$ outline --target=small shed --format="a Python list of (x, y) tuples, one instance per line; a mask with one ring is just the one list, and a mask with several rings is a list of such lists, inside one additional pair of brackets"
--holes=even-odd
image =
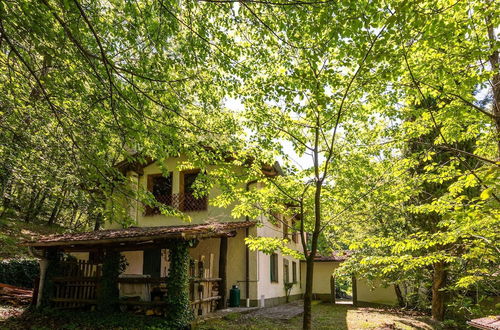
[[(228, 239), (235, 236), (238, 229), (253, 227), (256, 222), (246, 221), (239, 222), (215, 222), (176, 226), (137, 227), (43, 236), (34, 241), (25, 243), (40, 260), (40, 279), (38, 287), (37, 307), (46, 306), (69, 308), (92, 306), (102, 310), (113, 309), (129, 305), (145, 305), (157, 308), (166, 305), (166, 309), (173, 310), (168, 305), (169, 298), (152, 301), (124, 300), (119, 299), (119, 285), (135, 284), (140, 283), (163, 291), (162, 296), (171, 297), (180, 296), (181, 291), (189, 290), (189, 300), (186, 306), (178, 306), (179, 311), (191, 309), (194, 315), (200, 315), (225, 306), (227, 285), (227, 257)], [(143, 251), (152, 248), (168, 249), (170, 261), (167, 277), (147, 277), (137, 278), (120, 276), (120, 251)], [(190, 268), (189, 249), (195, 247), (201, 239), (220, 238), (218, 274), (212, 278), (204, 278)], [(89, 252), (89, 260), (76, 260), (66, 256), (80, 252)]]

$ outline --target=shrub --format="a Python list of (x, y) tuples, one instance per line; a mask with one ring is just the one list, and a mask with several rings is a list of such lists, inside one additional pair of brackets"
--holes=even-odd
[(0, 261), (0, 283), (8, 284), (21, 287), (29, 288), (33, 288), (35, 280), (39, 275), (39, 265), (37, 260), (33, 259), (11, 259), (9, 260), (4, 260)]

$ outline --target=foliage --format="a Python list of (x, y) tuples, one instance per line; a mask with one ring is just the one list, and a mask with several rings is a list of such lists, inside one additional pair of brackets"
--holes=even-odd
[(118, 282), (117, 281), (120, 272), (124, 270), (125, 266), (122, 266), (123, 262), (120, 253), (116, 251), (107, 250), (103, 259), (102, 273), (99, 284), (98, 299), (97, 307), (100, 312), (115, 312), (118, 310), (119, 294)]
[(188, 270), (189, 266), (189, 248), (191, 244), (189, 241), (179, 240), (175, 240), (170, 243), (168, 247), (169, 251), (169, 259), (170, 263), (168, 276), (166, 285), (168, 294), (164, 297), (167, 303), (167, 319), (171, 324), (177, 328), (185, 328), (193, 319), (189, 297), (189, 274)]
[(303, 254), (287, 246), (289, 242), (287, 239), (274, 238), (270, 237), (255, 237), (251, 236), (246, 238), (245, 239), (245, 244), (249, 247), (250, 251), (254, 251), (258, 250), (263, 252), (267, 254), (271, 254), (276, 251), (280, 251), (284, 255), (291, 256), (297, 259), (303, 259)]
[(8, 284), (16, 286), (28, 288), (32, 288), (35, 282), (35, 280), (39, 275), (39, 265), (37, 260), (31, 259), (12, 259), (8, 260), (0, 260), (0, 283)]
[[(478, 287), (486, 294), (491, 294), (499, 258), (500, 134), (499, 7), (495, 1), (457, 2), (439, 1), (314, 1), (310, 2), (256, 1), (113, 2), (44, 0), (39, 3), (17, 0), (0, 4), (0, 183), (2, 215), (28, 222), (40, 218), (50, 224), (57, 222), (74, 230), (99, 228), (104, 221), (116, 221), (128, 227), (132, 221), (126, 211), (127, 200), (137, 199), (148, 204), (155, 203), (148, 192), (130, 190), (131, 184), (115, 166), (123, 159), (143, 165), (150, 157), (162, 163), (169, 156), (187, 155), (186, 167), (213, 168), (197, 184), (206, 191), (218, 184), (223, 192), (210, 203), (233, 208), (233, 215), (272, 219), (277, 213), (295, 221), (292, 230), (311, 234), (308, 241), (302, 241), (305, 259), (311, 262), (318, 251), (326, 253), (352, 245), (358, 253), (344, 266), (370, 277), (383, 276), (387, 283), (398, 283), (415, 290), (428, 289), (435, 265), (444, 265), (449, 275), (448, 293), (459, 296)], [(252, 239), (247, 242), (257, 249), (286, 249), (286, 242)], [(285, 176), (265, 176), (261, 168), (281, 159)], [(311, 285), (306, 285), (305, 327), (310, 328)], [(189, 218), (166, 207), (161, 212)], [(259, 189), (248, 189), (247, 183), (257, 180)], [(228, 100), (242, 105), (229, 110)]]

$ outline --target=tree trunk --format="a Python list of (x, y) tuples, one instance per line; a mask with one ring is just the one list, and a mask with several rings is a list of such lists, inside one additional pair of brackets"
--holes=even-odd
[(310, 255), (306, 260), (306, 284), (304, 296), (304, 306), (303, 325), (303, 329), (312, 329), (312, 296), (313, 280), (314, 258)]
[(395, 293), (397, 297), (399, 307), (405, 307), (405, 303), (403, 295), (400, 287), (399, 284), (394, 284)]
[(219, 260), (219, 278), (221, 278), (220, 287), (220, 292), (219, 294), (221, 298), (218, 302), (218, 309), (222, 309), (226, 308), (226, 304), (227, 280), (227, 259), (228, 241), (228, 237), (221, 237), (220, 241)]
[(443, 321), (445, 312), (445, 293), (443, 290), (446, 284), (447, 273), (445, 267), (446, 266), (444, 262), (439, 262), (434, 265), (433, 275), (432, 290), (432, 318), (437, 321)]
[[(308, 330), (312, 329), (312, 297), (313, 283), (314, 261), (317, 252), (318, 240), (321, 228), (321, 200), (322, 182), (319, 178), (318, 172), (316, 175), (316, 186), (314, 202), (315, 210), (314, 209), (315, 223), (313, 233), (312, 232), (311, 250), (306, 260), (306, 287), (304, 297), (304, 305), (303, 328), (304, 330)], [(315, 162), (316, 172), (319, 168), (317, 167), (318, 161), (316, 157)]]
[(491, 79), (492, 90), (493, 98), (492, 113), (496, 128), (498, 155), (498, 159), (500, 159), (500, 72), (499, 74), (500, 66), (499, 52), (496, 46), (496, 37), (494, 27), (491, 23), (491, 19), (487, 17), (486, 22), (488, 31), (488, 37), (492, 48), (492, 52), (489, 58), (490, 65), (493, 72), (496, 72)]
[(32, 214), (33, 214), (36, 203), (37, 200), (40, 192), (33, 189), (31, 192), (31, 197), (24, 217), (24, 221), (28, 223), (32, 218)]

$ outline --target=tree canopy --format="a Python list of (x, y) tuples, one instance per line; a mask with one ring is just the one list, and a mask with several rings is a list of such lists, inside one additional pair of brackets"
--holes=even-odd
[[(115, 165), (122, 160), (164, 159), (184, 153), (197, 168), (216, 163), (222, 167), (205, 176), (199, 188), (219, 184), (223, 193), (210, 202), (220, 206), (235, 205), (234, 216), (264, 214), (279, 222), (278, 213), (294, 219), (291, 230), (312, 234), (302, 240), (307, 267), (304, 328), (310, 328), (313, 261), (317, 254), (345, 248), (356, 251), (343, 270), (369, 277), (382, 277), (390, 285), (429, 288), (433, 298), (419, 297), (410, 304), (431, 309), (436, 320), (444, 317), (445, 292), (453, 293), (447, 304), (451, 307), (455, 298), (469, 296), (472, 287), (486, 295), (495, 292), (495, 272), (499, 262), (500, 140), (499, 3), (487, 0), (479, 1), (260, 1), (205, 0), (199, 1), (79, 1), (39, 0), (0, 2), (0, 179), (2, 198), (0, 214), (30, 221), (37, 218), (76, 230), (100, 226), (106, 220), (131, 224), (116, 200), (126, 197), (154, 203), (146, 192), (131, 192)], [(253, 238), (247, 244), (260, 250), (270, 246), (291, 254), (283, 241), (270, 242)], [(261, 164), (271, 164), (280, 159), (285, 176), (264, 177)], [(241, 184), (259, 180), (261, 189), (244, 189)], [(246, 171), (235, 176), (233, 165), (245, 165)]]

